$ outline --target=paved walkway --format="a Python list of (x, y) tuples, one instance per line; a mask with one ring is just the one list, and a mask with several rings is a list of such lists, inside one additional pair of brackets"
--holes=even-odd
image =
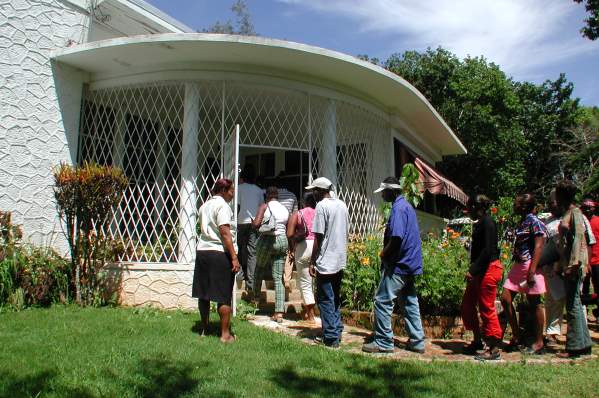
[[(396, 348), (394, 354), (375, 354), (373, 356), (397, 359), (397, 360), (412, 359), (427, 361), (439, 360), (456, 361), (468, 361), (477, 362), (473, 357), (462, 354), (462, 349), (467, 342), (460, 339), (426, 339), (426, 354), (417, 354), (403, 349), (408, 338), (398, 337), (395, 342)], [(308, 344), (315, 344), (313, 339), (321, 334), (319, 319), (316, 325), (310, 325), (292, 320), (286, 319), (280, 324), (270, 320), (270, 316), (262, 315), (257, 315), (248, 321), (257, 326), (295, 337)], [(507, 353), (502, 352), (500, 360), (491, 363), (502, 363), (521, 362), (545, 364), (550, 363), (569, 363), (573, 360), (560, 359), (555, 356), (556, 350), (548, 350), (545, 355), (526, 355), (519, 352)], [(340, 349), (349, 352), (370, 355), (361, 352), (361, 347), (365, 338), (370, 335), (371, 331), (357, 327), (345, 325)], [(597, 320), (591, 319), (590, 326), (592, 338), (595, 344), (599, 344), (599, 326)], [(592, 355), (579, 358), (574, 361), (582, 361), (598, 357), (599, 348), (594, 347)], [(560, 340), (562, 344), (560, 350), (565, 342), (565, 333)]]

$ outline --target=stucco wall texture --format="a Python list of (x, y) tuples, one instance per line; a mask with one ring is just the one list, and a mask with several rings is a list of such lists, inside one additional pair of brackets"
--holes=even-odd
[(122, 305), (131, 306), (150, 305), (158, 308), (169, 309), (178, 309), (193, 310), (197, 309), (197, 299), (191, 297), (191, 288), (193, 280), (193, 271), (189, 270), (130, 270), (125, 267), (124, 269), (118, 268), (114, 271), (121, 274), (117, 278), (122, 278), (120, 286), (119, 303)]
[[(53, 195), (52, 167), (63, 161), (71, 162), (74, 155), (68, 145), (70, 130), (77, 128), (82, 85), (82, 79), (76, 79), (62, 87), (65, 95), (59, 103), (57, 90), (62, 76), (71, 72), (60, 68), (54, 76), (49, 56), (51, 51), (84, 41), (87, 30), (88, 17), (58, 0), (0, 0), (0, 210), (12, 211), (15, 223), (23, 225), (26, 234), (32, 242), (39, 244), (50, 244), (65, 248), (59, 243), (61, 231)], [(74, 107), (69, 113), (65, 107)], [(64, 119), (62, 114), (72, 114)]]

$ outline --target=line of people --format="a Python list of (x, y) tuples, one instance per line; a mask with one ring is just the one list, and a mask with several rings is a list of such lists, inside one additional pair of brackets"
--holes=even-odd
[[(561, 181), (551, 193), (548, 205), (552, 215), (544, 224), (536, 214), (537, 203), (533, 194), (528, 193), (517, 196), (514, 203), (514, 211), (520, 221), (514, 233), (512, 266), (504, 281), (501, 297), (501, 305), (511, 328), (511, 340), (502, 348), (506, 351), (519, 350), (528, 354), (544, 354), (547, 347), (558, 348), (557, 336), (561, 334), (563, 314), (566, 310), (567, 330), (565, 350), (556, 354), (563, 358), (573, 358), (591, 353), (591, 340), (587, 323), (586, 311), (581, 300), (582, 282), (586, 273), (593, 273), (593, 282), (596, 290), (599, 265), (599, 246), (595, 244), (595, 236), (599, 235), (599, 219), (596, 214), (593, 200), (584, 200), (582, 210), (575, 205), (576, 187), (571, 181)], [(462, 305), (462, 316), (465, 328), (473, 332), (473, 341), (463, 349), (465, 353), (474, 355), (481, 360), (499, 360), (505, 329), (500, 324), (495, 304), (497, 288), (503, 277), (503, 270), (499, 258), (499, 251), (496, 225), (489, 214), (490, 200), (483, 195), (478, 195), (469, 201), (468, 212), (475, 222), (473, 226), (471, 253), (471, 265), (466, 276), (468, 282)], [(527, 305), (524, 318), (533, 320), (533, 333), (528, 342), (520, 333), (523, 319), (518, 320), (513, 300), (519, 295), (525, 296)]]
[[(241, 209), (238, 228), (239, 250), (234, 247), (231, 231), (232, 211), (227, 203), (233, 196), (230, 180), (217, 180), (213, 197), (200, 208), (200, 230), (192, 296), (198, 297), (203, 333), (208, 328), (207, 311), (209, 301), (216, 301), (221, 319), (221, 341), (231, 342), (235, 338), (230, 332), (230, 307), (234, 273), (243, 268), (249, 295), (258, 298), (266, 272), (271, 270), (275, 286), (275, 306), (274, 321), (281, 321), (284, 313), (285, 287), (283, 283), (287, 252), (295, 264), (304, 306), (302, 314), (306, 321), (314, 321), (314, 306), (318, 303), (322, 324), (322, 335), (316, 341), (331, 347), (339, 347), (342, 332), (340, 288), (346, 263), (349, 226), (347, 206), (334, 195), (331, 181), (321, 176), (308, 185), (301, 210), (289, 208), (281, 203), (280, 190), (270, 186), (265, 192), (251, 183), (252, 175), (242, 173), (244, 184), (240, 184)], [(566, 311), (568, 329), (565, 351), (558, 355), (568, 358), (590, 353), (591, 342), (581, 298), (583, 276), (589, 268), (596, 293), (599, 285), (599, 248), (593, 236), (599, 234), (599, 219), (595, 214), (594, 201), (584, 201), (582, 208), (591, 222), (574, 203), (576, 188), (570, 181), (563, 181), (557, 185), (548, 203), (553, 217), (545, 224), (535, 215), (536, 201), (532, 194), (519, 195), (514, 201), (514, 211), (521, 218), (514, 235), (513, 264), (504, 281), (501, 303), (512, 330), (512, 338), (503, 350), (519, 349), (531, 354), (542, 354), (546, 345), (556, 344), (555, 336), (561, 333), (562, 314)], [(396, 302), (401, 306), (409, 339), (404, 348), (421, 354), (425, 349), (425, 341), (414, 278), (423, 272), (420, 233), (415, 211), (402, 195), (399, 181), (394, 177), (387, 177), (375, 192), (392, 205), (386, 225), (381, 253), (382, 276), (374, 298), (375, 328), (372, 338), (362, 346), (363, 351), (373, 353), (389, 353), (394, 351), (391, 316)], [(497, 228), (489, 212), (491, 201), (482, 194), (469, 199), (467, 210), (474, 222), (471, 245), (471, 264), (465, 276), (467, 282), (462, 308), (464, 326), (473, 332), (474, 340), (463, 350), (481, 360), (499, 360), (505, 330), (500, 323), (495, 304), (498, 286), (504, 277), (499, 255)], [(522, 338), (513, 303), (517, 295), (526, 296), (531, 317), (536, 320), (535, 336), (529, 344)], [(256, 193), (253, 202), (247, 198), (250, 191)], [(237, 256), (238, 251), (245, 264), (241, 266)], [(313, 277), (316, 289), (316, 301), (313, 292)], [(251, 206), (257, 209), (254, 217), (250, 210)], [(545, 307), (540, 305), (545, 294)]]

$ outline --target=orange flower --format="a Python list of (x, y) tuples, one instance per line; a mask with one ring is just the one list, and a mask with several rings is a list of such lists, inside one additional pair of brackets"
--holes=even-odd
[(498, 208), (496, 207), (492, 207), (491, 210), (492, 214), (496, 214), (498, 212)]
[(367, 257), (363, 257), (361, 260), (361, 264), (365, 266), (368, 266), (370, 263), (370, 259)]

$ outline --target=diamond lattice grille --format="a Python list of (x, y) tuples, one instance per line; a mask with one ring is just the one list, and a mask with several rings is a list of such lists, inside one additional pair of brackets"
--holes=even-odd
[[(313, 177), (325, 175), (335, 181), (339, 195), (348, 204), (353, 234), (374, 231), (380, 221), (377, 199), (371, 191), (389, 171), (389, 129), (385, 120), (364, 108), (344, 102), (293, 90), (223, 81), (166, 81), (155, 83), (87, 91), (82, 110), (79, 162), (87, 160), (120, 166), (131, 181), (109, 227), (111, 236), (124, 242), (128, 250), (121, 260), (128, 262), (172, 262), (189, 261), (188, 255), (195, 247), (195, 228), (188, 223), (195, 223), (195, 213), (210, 195), (214, 182), (221, 174), (223, 162), (222, 140), (238, 123), (241, 127), (241, 145), (304, 150), (309, 152), (310, 171)], [(194, 135), (191, 141), (185, 130)], [(195, 201), (190, 210), (187, 203)]]

